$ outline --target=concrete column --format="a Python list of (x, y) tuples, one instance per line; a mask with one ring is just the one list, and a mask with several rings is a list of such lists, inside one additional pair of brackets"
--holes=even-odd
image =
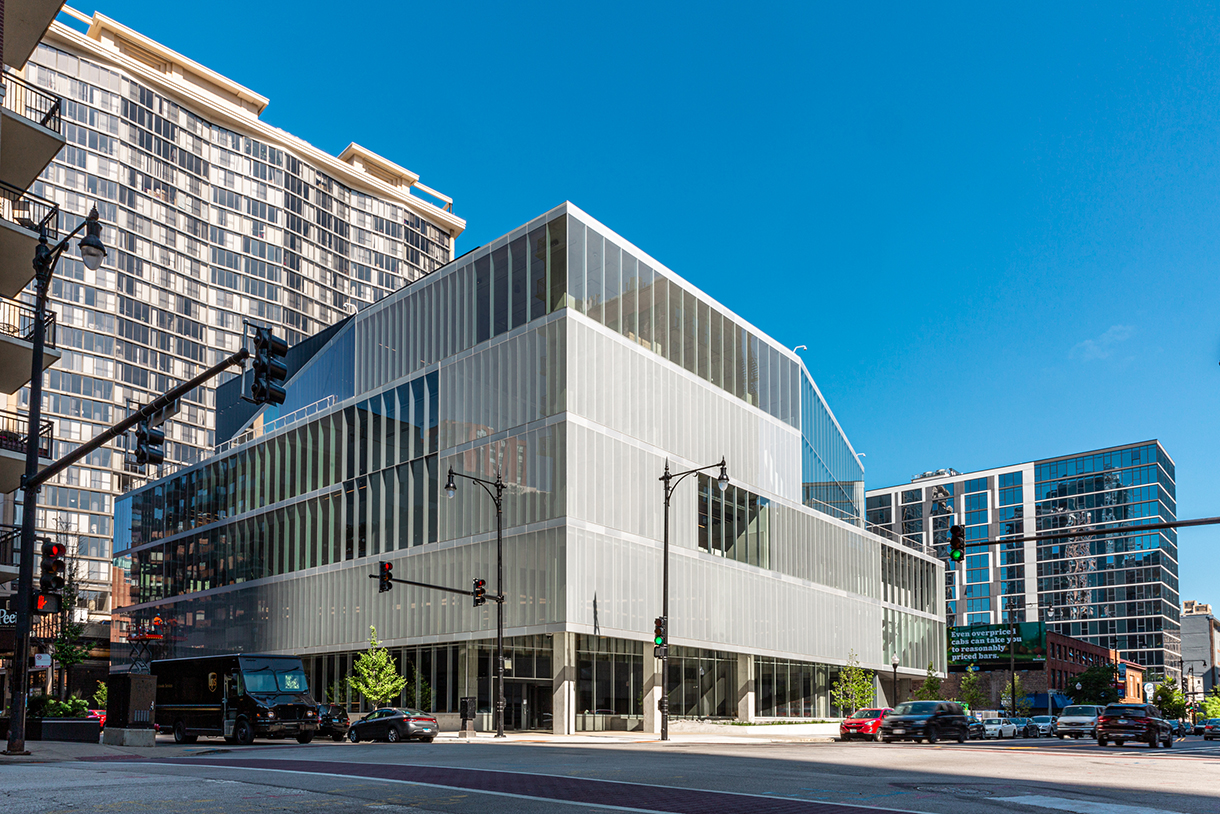
[(755, 718), (755, 689), (754, 682), (755, 674), (753, 654), (737, 654), (737, 708), (736, 715), (739, 722), (753, 722)]
[(642, 700), (643, 710), (643, 733), (659, 735), (661, 731), (661, 715), (659, 707), (662, 696), (662, 687), (661, 660), (652, 657), (652, 649), (650, 644), (646, 644), (644, 655), (644, 683)]
[(577, 672), (575, 640), (575, 634), (567, 632), (556, 632), (552, 637), (553, 698), (552, 707), (553, 733), (559, 735), (575, 733), (575, 697)]

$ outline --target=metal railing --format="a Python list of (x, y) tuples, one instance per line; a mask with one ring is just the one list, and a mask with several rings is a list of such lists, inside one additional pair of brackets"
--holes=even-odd
[[(0, 411), (0, 449), (25, 455), (27, 446), (29, 417), (14, 412), (6, 411)], [(38, 438), (38, 453), (40, 457), (49, 458), (52, 452), (52, 430), (53, 424), (49, 419), (41, 423)]]
[(878, 536), (883, 537), (893, 542), (921, 552), (930, 556), (935, 556), (935, 547), (922, 543), (918, 543), (894, 532), (888, 527), (865, 522), (865, 530)]
[(62, 100), (57, 96), (49, 94), (11, 73), (5, 72), (0, 79), (3, 83), (4, 91), (3, 107), (50, 130), (62, 134)]
[(57, 204), (27, 191), (22, 190), (0, 181), (0, 218), (15, 224), (36, 234), (45, 227), (49, 241), (55, 242), (58, 237), (58, 219), (59, 209)]
[[(32, 342), (36, 320), (36, 312), (34, 308), (15, 301), (0, 299), (0, 334), (14, 337), (26, 341)], [(45, 346), (55, 348), (56, 328), (55, 314), (48, 309), (44, 314), (45, 338)]]
[(331, 394), (309, 405), (265, 423), (260, 428), (252, 427), (225, 442), (216, 446), (209, 457), (220, 454), (301, 420), (308, 418), (330, 408), (335, 402), (335, 396)]

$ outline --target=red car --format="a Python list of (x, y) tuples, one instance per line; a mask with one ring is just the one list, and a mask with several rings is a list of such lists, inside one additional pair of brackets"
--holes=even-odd
[(864, 708), (856, 711), (840, 724), (840, 740), (849, 740), (856, 737), (867, 738), (877, 742), (881, 742), (880, 726), (882, 719), (890, 712), (892, 708)]
[(100, 710), (94, 709), (88, 711), (88, 717), (94, 719), (99, 719), (100, 723), (100, 729), (104, 730), (106, 718), (106, 710)]

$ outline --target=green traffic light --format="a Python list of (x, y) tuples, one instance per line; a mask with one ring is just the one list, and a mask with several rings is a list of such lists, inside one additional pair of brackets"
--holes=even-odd
[(951, 551), (950, 556), (951, 560), (955, 562), (960, 562), (964, 557), (964, 551), (955, 549)]
[(664, 644), (664, 640), (662, 636), (654, 636), (654, 644), (659, 646)]

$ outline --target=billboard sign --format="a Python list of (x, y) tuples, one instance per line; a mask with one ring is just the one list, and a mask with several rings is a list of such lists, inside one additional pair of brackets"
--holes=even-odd
[(999, 666), (1009, 663), (1011, 642), (1013, 660), (1028, 669), (1031, 664), (1045, 662), (1047, 652), (1045, 624), (1040, 622), (1019, 623), (1015, 626), (1003, 624), (963, 626), (955, 626), (948, 629), (948, 654), (950, 667), (966, 667), (970, 665)]

